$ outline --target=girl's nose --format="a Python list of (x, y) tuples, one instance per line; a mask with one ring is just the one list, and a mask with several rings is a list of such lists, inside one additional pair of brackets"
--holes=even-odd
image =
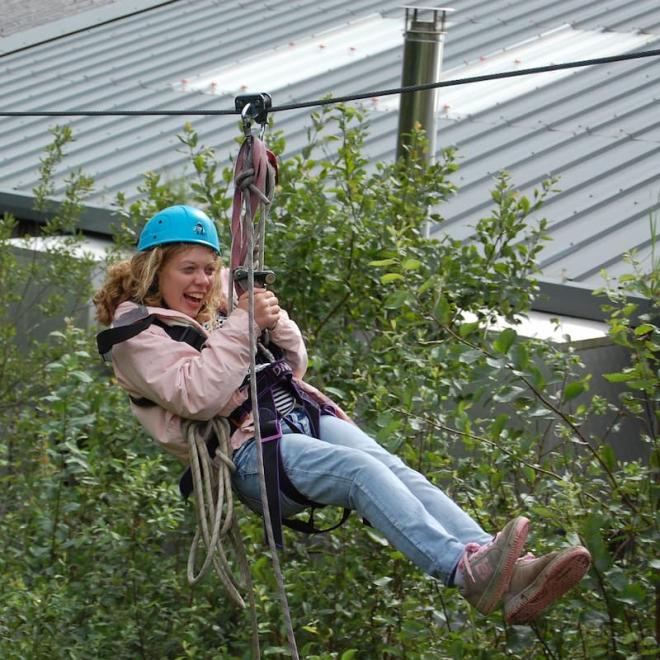
[(212, 280), (212, 276), (207, 273), (202, 269), (196, 271), (195, 283), (201, 285), (206, 286), (204, 287), (210, 286)]

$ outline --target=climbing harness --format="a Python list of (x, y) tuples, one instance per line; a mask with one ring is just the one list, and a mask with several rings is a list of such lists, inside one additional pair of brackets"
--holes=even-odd
[[(301, 533), (311, 534), (328, 532), (337, 528), (347, 520), (352, 510), (345, 508), (339, 521), (331, 526), (323, 529), (317, 528), (314, 521), (315, 510), (324, 506), (309, 499), (297, 490), (284, 470), (280, 455), (279, 444), (282, 435), (280, 418), (274, 393), (278, 389), (285, 389), (290, 393), (298, 408), (304, 410), (310, 423), (311, 435), (317, 439), (320, 435), (319, 423), (321, 414), (333, 414), (329, 407), (320, 407), (294, 382), (291, 367), (281, 358), (279, 348), (271, 346), (270, 355), (279, 357), (272, 362), (259, 361), (260, 369), (257, 373), (258, 406), (261, 413), (260, 426), (262, 437), (267, 495), (276, 544), (279, 548), (283, 547), (282, 524)], [(123, 317), (121, 322), (132, 321), (129, 325), (119, 325), (101, 332), (97, 338), (98, 351), (108, 359), (112, 346), (137, 335), (153, 324), (162, 328), (173, 340), (187, 343), (200, 352), (204, 347), (206, 337), (192, 326), (169, 325), (162, 321), (154, 314), (149, 314), (145, 306), (139, 307)], [(283, 518), (281, 511), (281, 496), (285, 496), (300, 505), (309, 508), (309, 518), (305, 520)], [(252, 411), (252, 399), (247, 399), (245, 403), (236, 408), (227, 419), (229, 435), (241, 426)], [(185, 500), (194, 492), (193, 465), (191, 453), (191, 465), (180, 478), (179, 488)], [(207, 454), (213, 459), (221, 444), (212, 432), (206, 441)], [(131, 395), (130, 400), (139, 407), (150, 407), (157, 404), (145, 397), (135, 397)], [(226, 457), (231, 455), (220, 448), (222, 460), (229, 461)], [(298, 432), (292, 420), (285, 416), (288, 425)]]

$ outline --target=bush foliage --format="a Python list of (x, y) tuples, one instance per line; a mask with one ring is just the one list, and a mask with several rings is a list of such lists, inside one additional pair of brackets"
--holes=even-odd
[[(529, 198), (516, 192), (506, 173), (495, 179), (491, 212), (476, 225), (470, 242), (426, 238), (427, 220), (441, 224), (442, 201), (455, 192), (447, 177), (457, 167), (451, 149), (430, 167), (415, 160), (415, 139), (409, 160), (372, 166), (364, 156), (365, 116), (358, 110), (342, 106), (313, 115), (306, 148), (281, 164), (279, 186), (268, 235), (267, 263), (278, 272), (277, 295), (304, 331), (310, 350), (309, 380), (336, 398), (377, 439), (439, 485), (491, 531), (521, 512), (532, 519), (531, 547), (538, 554), (579, 542), (590, 548), (595, 564), (582, 584), (531, 626), (506, 626), (500, 614), (485, 618), (473, 612), (459, 596), (418, 571), (375, 532), (354, 519), (332, 534), (309, 538), (288, 534), (282, 560), (299, 651), (304, 658), (637, 658), (656, 654), (658, 414), (658, 261), (640, 272), (631, 254), (631, 273), (607, 289), (610, 341), (628, 350), (629, 366), (605, 377), (622, 388), (618, 401), (590, 393), (594, 378), (572, 347), (521, 338), (515, 330), (515, 317), (529, 311), (536, 292), (536, 259), (545, 239), (546, 221), (533, 221), (555, 182), (549, 180)], [(68, 236), (36, 258), (15, 248), (16, 222), (6, 214), (0, 224), (0, 429), (1, 538), (0, 653), (4, 658), (250, 658), (250, 622), (228, 600), (212, 575), (192, 590), (185, 581), (185, 563), (194, 523), (193, 511), (177, 497), (178, 464), (155, 448), (132, 418), (125, 397), (95, 354), (92, 333), (83, 322), (94, 261), (80, 256), (76, 223), (91, 182), (81, 171), (68, 176), (65, 202), (54, 215), (48, 211), (54, 176), (72, 134), (60, 127), (42, 161), (42, 182), (35, 192), (36, 206), (45, 216), (44, 234)], [(117, 245), (130, 245), (146, 216), (172, 203), (187, 201), (210, 209), (227, 238), (230, 173), (218, 169), (213, 150), (202, 145), (188, 124), (180, 135), (181, 149), (189, 153), (192, 175), (171, 185), (152, 172), (145, 175), (140, 201), (130, 204), (118, 196)], [(271, 566), (258, 518), (241, 509), (239, 515), (254, 578), (263, 655), (287, 656), (287, 644)], [(611, 444), (623, 420), (636, 420), (645, 460), (621, 461)], [(646, 295), (652, 312), (639, 320), (629, 293)], [(497, 334), (488, 328), (498, 314), (513, 324)], [(605, 420), (609, 433), (591, 433), (594, 419)], [(283, 136), (272, 135), (272, 149), (283, 151)]]

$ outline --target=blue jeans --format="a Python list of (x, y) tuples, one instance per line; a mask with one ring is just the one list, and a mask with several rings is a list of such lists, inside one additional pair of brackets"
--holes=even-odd
[[(282, 459), (285, 470), (296, 489), (314, 502), (353, 509), (382, 533), (393, 546), (405, 554), (419, 569), (447, 583), (468, 542), (486, 543), (492, 539), (473, 519), (439, 489), (382, 447), (355, 425), (329, 415), (323, 415), (320, 424), (321, 440), (296, 432), (284, 424), (280, 443)], [(232, 483), (239, 498), (254, 511), (261, 512), (261, 505), (255, 441), (251, 440), (236, 451), (233, 458), (236, 468)], [(282, 500), (283, 516), (289, 517), (305, 508), (284, 496)], [(293, 412), (296, 427), (308, 423), (303, 413)]]

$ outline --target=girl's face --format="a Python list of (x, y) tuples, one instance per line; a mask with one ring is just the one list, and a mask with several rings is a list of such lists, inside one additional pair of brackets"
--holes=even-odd
[(159, 289), (165, 305), (170, 309), (181, 312), (193, 318), (197, 316), (211, 291), (216, 275), (218, 261), (216, 253), (209, 248), (201, 245), (193, 245), (188, 249), (171, 257), (162, 268), (158, 276)]

